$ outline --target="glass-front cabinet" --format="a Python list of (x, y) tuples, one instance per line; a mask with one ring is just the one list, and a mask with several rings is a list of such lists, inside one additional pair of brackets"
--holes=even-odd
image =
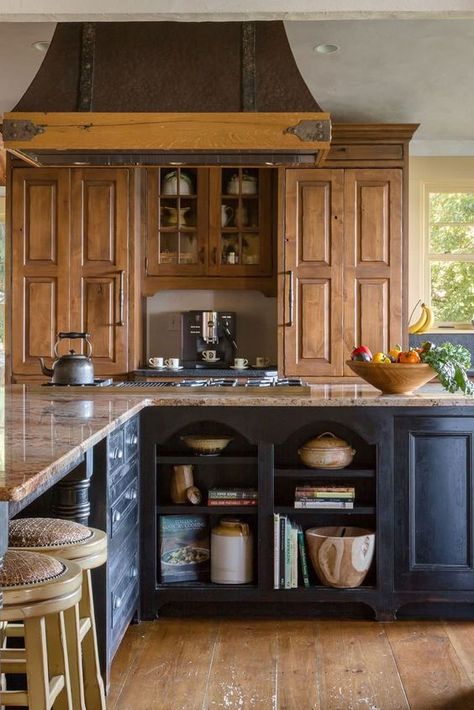
[(151, 169), (147, 170), (147, 276), (198, 276), (221, 277), (266, 276), (272, 274), (272, 170), (260, 168), (196, 168), (183, 166)]
[(210, 271), (221, 275), (232, 276), (263, 275), (271, 273), (271, 174), (269, 169), (233, 168), (211, 170), (210, 183), (211, 236), (210, 253)]
[(206, 268), (207, 257), (208, 209), (208, 171), (195, 168), (167, 167), (147, 171), (147, 274), (152, 275), (204, 275)]

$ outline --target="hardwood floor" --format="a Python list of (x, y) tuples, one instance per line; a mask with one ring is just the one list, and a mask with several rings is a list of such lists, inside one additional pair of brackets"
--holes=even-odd
[(389, 624), (361, 621), (277, 620), (163, 619), (130, 627), (114, 661), (108, 707), (112, 710), (205, 710), (212, 709), (243, 710), (258, 708), (264, 710), (401, 710), (474, 710), (474, 622), (398, 622)]

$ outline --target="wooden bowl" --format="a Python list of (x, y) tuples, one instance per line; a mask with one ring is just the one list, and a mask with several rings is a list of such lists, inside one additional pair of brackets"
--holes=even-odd
[(432, 367), (426, 364), (378, 363), (354, 361), (350, 360), (346, 362), (355, 373), (364, 380), (376, 388), (382, 391), (383, 394), (396, 394), (409, 395), (432, 379), (436, 374)]
[(311, 528), (305, 531), (305, 537), (310, 559), (314, 569), (322, 583), (326, 586), (341, 588), (354, 588), (360, 586), (368, 572), (373, 558), (375, 542), (375, 533), (371, 530), (354, 527), (344, 527)]
[(232, 440), (232, 437), (228, 437), (209, 435), (184, 435), (180, 437), (184, 443), (198, 455), (203, 456), (218, 456)]

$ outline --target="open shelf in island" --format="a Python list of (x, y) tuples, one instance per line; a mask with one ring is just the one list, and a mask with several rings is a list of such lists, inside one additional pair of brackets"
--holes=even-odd
[(319, 515), (321, 514), (326, 516), (329, 515), (335, 516), (344, 515), (374, 515), (376, 511), (375, 506), (356, 506), (352, 509), (336, 508), (295, 508), (292, 506), (274, 506), (274, 512), (284, 515), (307, 514)]
[(159, 464), (185, 465), (189, 464), (198, 466), (207, 465), (246, 465), (244, 464), (255, 465), (258, 461), (257, 455), (225, 456), (214, 456), (184, 455), (182, 453), (159, 455), (156, 456), (156, 463)]
[(274, 476), (279, 477), (298, 478), (302, 479), (311, 478), (319, 478), (323, 479), (328, 478), (338, 479), (359, 478), (375, 478), (375, 467), (368, 467), (358, 466), (353, 468), (349, 467), (342, 469), (313, 469), (304, 467), (286, 468), (282, 468), (278, 467), (274, 469)]
[(198, 514), (217, 515), (223, 515), (227, 514), (236, 515), (256, 515), (258, 511), (258, 505), (211, 505), (198, 505), (200, 506), (175, 504), (163, 505), (158, 504), (155, 511), (160, 515), (194, 515)]

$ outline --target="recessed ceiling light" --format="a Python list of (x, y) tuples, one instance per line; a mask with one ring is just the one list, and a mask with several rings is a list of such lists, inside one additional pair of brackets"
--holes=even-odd
[(31, 44), (32, 48), (33, 48), (43, 53), (47, 51), (50, 45), (50, 41), (37, 41)]
[(338, 52), (340, 48), (339, 45), (333, 44), (329, 44), (324, 43), (326, 44), (320, 44), (314, 47), (314, 51), (321, 54), (330, 54)]

